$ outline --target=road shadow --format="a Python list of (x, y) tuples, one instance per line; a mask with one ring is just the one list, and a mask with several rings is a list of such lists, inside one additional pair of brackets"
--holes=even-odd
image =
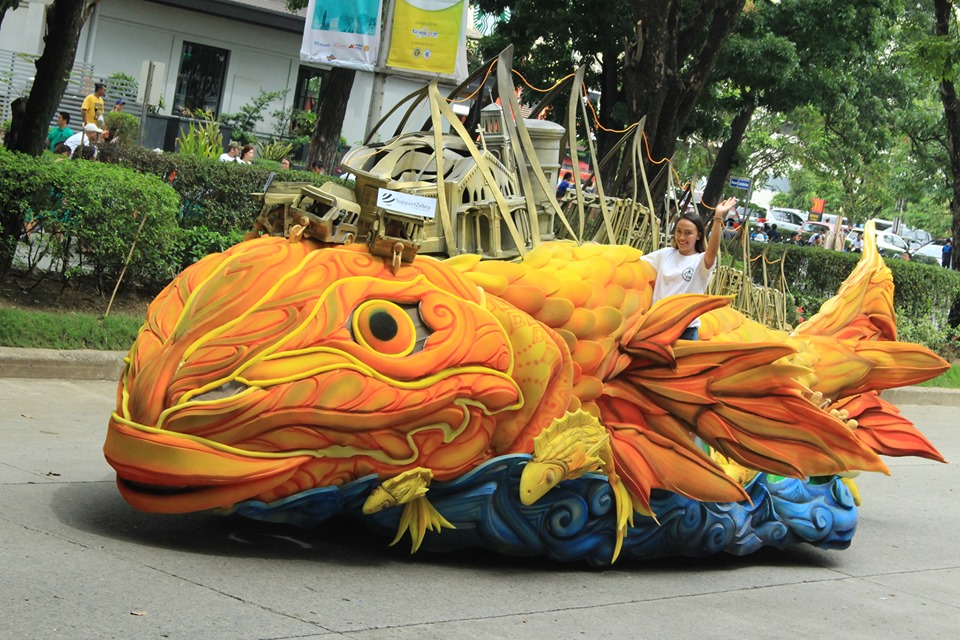
[(65, 526), (96, 536), (131, 544), (225, 558), (258, 558), (301, 561), (349, 567), (377, 566), (386, 563), (447, 566), (499, 573), (505, 570), (563, 573), (618, 571), (672, 574), (699, 572), (725, 572), (750, 567), (812, 567), (832, 569), (840, 560), (839, 555), (807, 545), (799, 545), (782, 550), (766, 548), (745, 557), (722, 553), (705, 557), (672, 557), (649, 560), (623, 558), (611, 567), (593, 567), (584, 562), (561, 563), (545, 557), (521, 557), (507, 556), (488, 549), (469, 549), (446, 553), (422, 550), (410, 555), (409, 537), (405, 537), (395, 546), (388, 546), (391, 540), (372, 531), (351, 516), (337, 516), (308, 531), (292, 525), (263, 522), (236, 516), (225, 516), (211, 511), (182, 514), (154, 514), (139, 512), (127, 504), (111, 482), (66, 485), (53, 492), (51, 510)]

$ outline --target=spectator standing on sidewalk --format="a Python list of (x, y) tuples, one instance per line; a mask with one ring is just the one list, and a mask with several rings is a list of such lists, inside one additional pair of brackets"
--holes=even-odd
[(102, 127), (102, 121), (104, 106), (103, 98), (106, 94), (106, 84), (96, 82), (94, 92), (88, 95), (84, 100), (81, 107), (83, 123), (85, 125), (92, 123)]
[(252, 164), (252, 162), (254, 155), (254, 147), (250, 144), (245, 144), (240, 151), (238, 162), (244, 164), (248, 165)]
[(240, 154), (240, 144), (236, 141), (230, 141), (227, 151), (222, 154), (218, 159), (222, 162), (238, 162), (238, 157)]
[(46, 139), (51, 151), (55, 150), (57, 145), (63, 143), (75, 133), (69, 127), (70, 115), (65, 110), (58, 113), (57, 126), (50, 130)]

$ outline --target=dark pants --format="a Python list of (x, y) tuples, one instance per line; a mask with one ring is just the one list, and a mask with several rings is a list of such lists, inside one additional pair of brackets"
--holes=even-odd
[(698, 340), (699, 328), (697, 327), (689, 327), (683, 331), (679, 339), (696, 341)]

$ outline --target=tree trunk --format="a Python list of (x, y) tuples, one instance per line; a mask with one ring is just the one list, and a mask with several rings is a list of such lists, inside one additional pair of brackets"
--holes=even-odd
[[(947, 149), (950, 160), (950, 180), (952, 187), (952, 196), (950, 202), (950, 208), (952, 216), (952, 234), (954, 247), (951, 253), (951, 268), (960, 270), (960, 251), (955, 247), (960, 236), (960, 106), (955, 85), (946, 72), (940, 82), (940, 94), (944, 109), (947, 131)], [(935, 35), (948, 39), (952, 18), (953, 2), (949, 0), (934, 0), (936, 20)], [(945, 66), (950, 66), (952, 61), (949, 57)]]
[[(624, 62), (624, 95), (630, 120), (635, 122), (646, 115), (646, 133), (648, 141), (647, 175), (652, 176), (659, 170), (653, 162), (672, 157), (676, 149), (677, 137), (692, 112), (722, 49), (735, 26), (746, 0), (703, 0), (684, 17), (683, 0), (632, 0), (633, 14), (638, 20), (633, 41), (626, 43)], [(667, 181), (659, 181), (653, 201), (660, 202)]]
[[(14, 117), (4, 145), (9, 149), (36, 156), (42, 153), (50, 122), (66, 88), (69, 71), (74, 60), (81, 29), (88, 13), (85, 9), (87, 4), (86, 0), (56, 0), (49, 8), (47, 14), (47, 31), (43, 53), (35, 64), (37, 71), (30, 94), (25, 103), (20, 99), (13, 102)], [(5, 210), (0, 213), (2, 220), (2, 235), (0, 239), (0, 276), (5, 275), (12, 265), (23, 224), (23, 210)], [(91, 7), (100, 0), (93, 0)]]
[(320, 105), (315, 130), (312, 136), (307, 158), (308, 168), (318, 159), (323, 164), (329, 174), (333, 174), (339, 163), (339, 146), (340, 134), (349, 99), (356, 74), (355, 70), (338, 67), (334, 67), (331, 71), (328, 82), (320, 98)]
[[(751, 104), (740, 111), (732, 121), (730, 135), (721, 146), (710, 172), (707, 183), (701, 198), (701, 214), (707, 212), (704, 205), (713, 206), (720, 200), (727, 178), (734, 163), (734, 158), (743, 139), (746, 130), (756, 109), (756, 104)], [(750, 203), (744, 203), (746, 207)]]
[(45, 37), (43, 53), (35, 64), (37, 72), (26, 106), (26, 114), (11, 126), (12, 140), (7, 141), (6, 148), (36, 156), (42, 153), (49, 124), (66, 88), (70, 69), (74, 61), (81, 29), (86, 17), (86, 0), (57, 0), (47, 9), (47, 33)]

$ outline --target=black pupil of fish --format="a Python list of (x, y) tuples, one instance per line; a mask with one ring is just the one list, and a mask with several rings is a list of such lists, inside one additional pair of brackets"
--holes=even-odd
[(378, 340), (384, 342), (388, 342), (397, 336), (398, 332), (398, 325), (395, 319), (386, 311), (376, 311), (369, 317), (369, 328), (372, 335)]

